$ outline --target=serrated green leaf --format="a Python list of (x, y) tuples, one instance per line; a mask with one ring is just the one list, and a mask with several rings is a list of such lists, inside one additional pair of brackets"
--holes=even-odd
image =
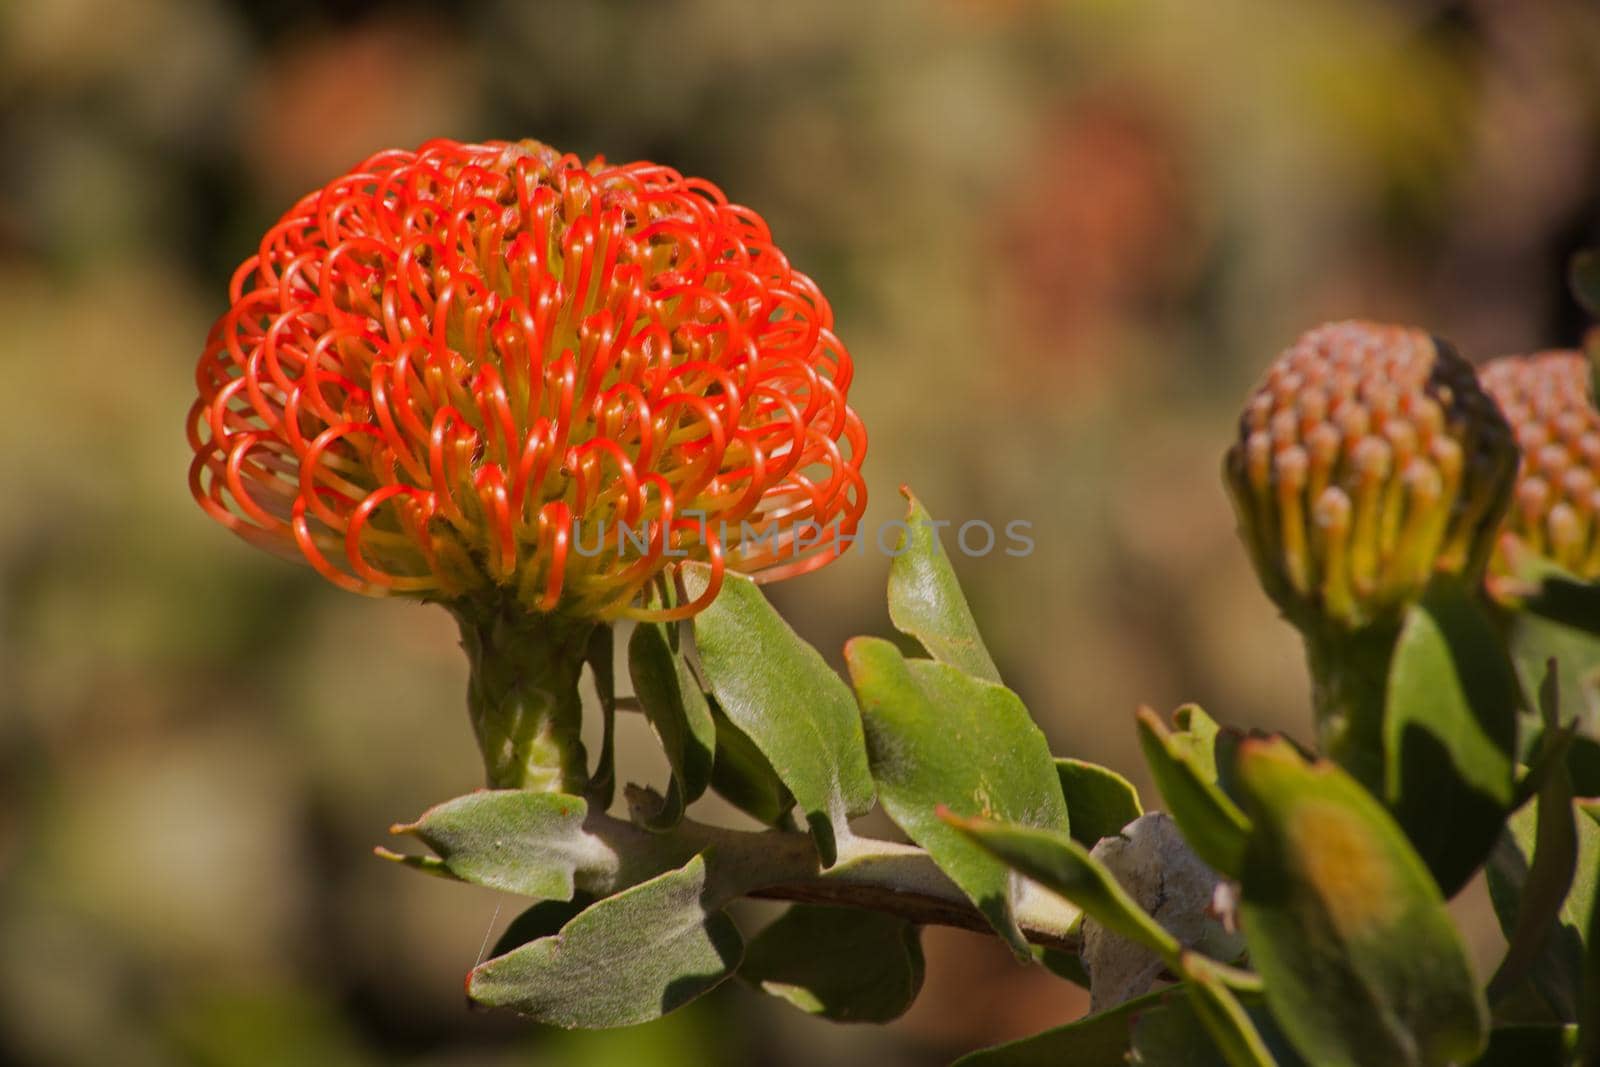
[(1087, 847), (1091, 847), (1102, 838), (1116, 833), (1144, 812), (1136, 789), (1127, 779), (1106, 767), (1078, 759), (1058, 758), (1055, 763), (1067, 807), (1072, 836)]
[(1285, 741), (1246, 740), (1238, 745), (1236, 776), (1253, 827), (1242, 873), (1239, 913), (1253, 965), (1264, 980), (1268, 1006), (1297, 1049), (1320, 1067), (1418, 1065), (1470, 1060), (1483, 1048), (1487, 1016), (1460, 938), (1450, 920), (1436, 882), (1393, 820), (1360, 784), (1331, 762), (1306, 763)]
[(742, 956), (742, 941), (734, 924), (720, 909), (722, 901), (707, 888), (705, 856), (699, 854), (683, 866), (597, 902), (566, 923), (557, 934), (536, 940), (477, 966), (468, 977), (468, 996), (485, 1005), (510, 1008), (538, 1021), (567, 1028), (603, 1028), (637, 1024), (665, 1015), (710, 990), (734, 972)]
[(868, 910), (796, 904), (749, 942), (739, 977), (803, 1011), (839, 1022), (885, 1023), (902, 1015), (911, 1005), (921, 987), (925, 969), (918, 928), (898, 917)]
[(638, 623), (630, 639), (628, 651), (629, 671), (637, 699), (660, 741), (673, 774), (660, 811), (646, 823), (651, 829), (670, 829), (681, 820), (684, 809), (704, 792), (710, 780), (716, 750), (717, 730), (705, 697), (685, 658), (673, 649), (666, 624)]
[(887, 609), (896, 630), (915, 638), (935, 660), (947, 663), (977, 678), (996, 683), (1001, 681), (938, 536), (935, 522), (907, 487), (900, 489), (909, 503), (904, 530), (890, 568)]
[(1072, 902), (1103, 926), (1147, 948), (1175, 965), (1181, 949), (1179, 943), (1138, 905), (1114, 877), (1085, 847), (1061, 831), (1022, 826), (983, 818), (961, 817), (951, 812), (943, 812), (942, 820), (1006, 866)]
[(588, 805), (581, 797), (513, 789), (480, 791), (447, 801), (428, 810), (414, 823), (392, 826), (391, 832), (413, 835), (434, 850), (448, 873), (461, 880), (538, 899), (567, 900), (574, 896), (575, 880), (606, 875), (615, 869), (615, 858), (582, 829)]
[(1138, 1019), (1174, 995), (1171, 990), (1159, 990), (1095, 1015), (1005, 1044), (972, 1052), (958, 1060), (952, 1067), (1124, 1067), (1132, 1047), (1133, 1028)]
[[(716, 600), (693, 618), (696, 646), (705, 682), (730, 721), (755, 744), (802, 807), (825, 866), (831, 866), (837, 854), (835, 836), (852, 816), (863, 814), (872, 807), (874, 792), (860, 721), (849, 689), (814, 648), (800, 639), (747, 577), (727, 574)], [(709, 581), (709, 570), (701, 564), (683, 568), (690, 597), (703, 593)]]
[(792, 824), (791, 813), (795, 805), (795, 798), (779, 779), (775, 770), (751, 740), (729, 721), (713, 699), (708, 701), (715, 728), (716, 750), (710, 783), (713, 790), (742, 811), (766, 825), (780, 827)]
[(1473, 591), (1454, 581), (1435, 581), (1407, 614), (1389, 669), (1384, 719), (1385, 793), (1387, 804), (1447, 896), (1456, 892), (1488, 856), (1511, 804), (1515, 782), (1516, 722), (1521, 690), (1499, 636)]
[[(1186, 731), (1170, 732), (1152, 710), (1142, 707), (1137, 714), (1138, 735), (1146, 761), (1172, 816), (1196, 854), (1219, 873), (1237, 878), (1250, 828), (1248, 820), (1235, 803), (1215, 784), (1216, 766), (1211, 742), (1216, 734), (1214, 723), (1208, 737)], [(1201, 721), (1191, 717), (1185, 720), (1194, 723)]]
[(936, 814), (941, 805), (960, 815), (983, 815), (1066, 832), (1069, 826), (1066, 806), (1046, 741), (1014, 692), (975, 678), (950, 665), (924, 660), (907, 660), (894, 645), (877, 638), (856, 638), (846, 646), (846, 660), (860, 703), (871, 764), (885, 811), (957, 884), (1021, 958), (1028, 951), (1013, 914), (1017, 889), (1004, 865)]

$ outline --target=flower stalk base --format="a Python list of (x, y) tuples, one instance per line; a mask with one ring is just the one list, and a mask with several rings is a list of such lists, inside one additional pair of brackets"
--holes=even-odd
[(1326, 625), (1306, 624), (1302, 629), (1312, 681), (1318, 748), (1379, 797), (1383, 795), (1385, 765), (1383, 727), (1388, 677), (1400, 631), (1400, 622), (1387, 620), (1352, 630)]
[(587, 786), (587, 759), (581, 738), (582, 704), (578, 688), (588, 642), (596, 623), (550, 614), (529, 613), (514, 601), (460, 601), (450, 608), (459, 625), (471, 668), (468, 689), (469, 713), (485, 764), (488, 787), (582, 794)]

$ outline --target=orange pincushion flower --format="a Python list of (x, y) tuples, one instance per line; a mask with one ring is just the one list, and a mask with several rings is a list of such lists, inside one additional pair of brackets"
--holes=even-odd
[(1502, 526), (1523, 544), (1586, 580), (1600, 579), (1600, 411), (1594, 406), (1591, 363), (1577, 351), (1553, 351), (1525, 356), (1506, 356), (1488, 362), (1479, 374), (1486, 391), (1495, 399), (1516, 433), (1522, 456), (1512, 505)]
[[(845, 399), (853, 372), (821, 292), (774, 247), (766, 223), (707, 183), (651, 163), (587, 164), (534, 142), (467, 144), (436, 140), (415, 151), (384, 151), (295, 204), (233, 276), (230, 309), (214, 325), (197, 373), (200, 396), (190, 414), (191, 490), (210, 515), (251, 541), (302, 553), (321, 574), (347, 589), (449, 600), (499, 586), (532, 610), (588, 618), (688, 616), (715, 596), (725, 566), (775, 579), (822, 566), (848, 545), (866, 501), (859, 470), (866, 434)], [(663, 611), (644, 610), (644, 588), (678, 557), (709, 561), (714, 578), (700, 600)]]

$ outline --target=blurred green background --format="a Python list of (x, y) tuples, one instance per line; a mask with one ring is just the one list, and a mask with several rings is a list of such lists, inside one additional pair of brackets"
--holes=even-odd
[[(1217, 473), (1237, 405), (1266, 359), (1310, 324), (1351, 315), (1414, 322), (1455, 340), (1473, 358), (1575, 341), (1582, 322), (1561, 284), (1565, 256), (1600, 233), (1600, 16), (1591, 2), (962, 1), (794, 3), (222, 3), (217, 0), (4, 0), (0, 9), (0, 358), (14, 386), (1, 419), (0, 1063), (283, 1065), (921, 1064), (1074, 1017), (1082, 995), (972, 934), (929, 931), (927, 989), (909, 1016), (884, 1030), (832, 1028), (731, 984), (677, 1016), (630, 1033), (565, 1035), (466, 1008), (460, 983), (482, 941), (514, 913), (491, 893), (413, 876), (370, 856), (390, 823), (478, 785), (480, 770), (463, 709), (464, 663), (442, 610), (350, 597), (229, 537), (188, 500), (183, 422), (208, 322), (225, 307), (228, 273), (292, 199), (379, 148), (426, 140), (535, 137), (579, 153), (658, 160), (709, 178), (766, 215), (783, 247), (829, 294), (858, 369), (852, 400), (869, 426), (870, 524), (898, 518), (904, 481), (942, 518), (1033, 523), (1034, 554), (956, 560), (998, 660), (1059, 751), (1138, 772), (1131, 711), (1197, 699), (1221, 720), (1307, 732), (1308, 700), (1299, 647), (1250, 578)], [(863, 550), (773, 593), (799, 629), (832, 656), (852, 633), (885, 631), (883, 557)], [(1484, 964), (1499, 950), (1478, 891), (1457, 904)], [(642, 726), (624, 728), (624, 773), (660, 782)]]

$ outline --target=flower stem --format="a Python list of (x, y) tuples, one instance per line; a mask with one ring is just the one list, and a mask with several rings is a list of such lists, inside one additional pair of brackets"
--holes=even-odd
[(582, 794), (587, 783), (587, 762), (581, 738), (582, 706), (578, 690), (587, 642), (596, 623), (549, 614), (531, 613), (512, 600), (487, 599), (455, 601), (449, 608), (458, 622), (471, 667), (468, 689), (468, 710), (481, 749), (489, 787)]
[(1388, 674), (1399, 635), (1399, 623), (1380, 622), (1350, 631), (1331, 625), (1303, 628), (1309, 668), (1313, 681), (1313, 698), (1320, 751), (1338, 763), (1377, 796), (1383, 796), (1385, 764), (1383, 730)]

